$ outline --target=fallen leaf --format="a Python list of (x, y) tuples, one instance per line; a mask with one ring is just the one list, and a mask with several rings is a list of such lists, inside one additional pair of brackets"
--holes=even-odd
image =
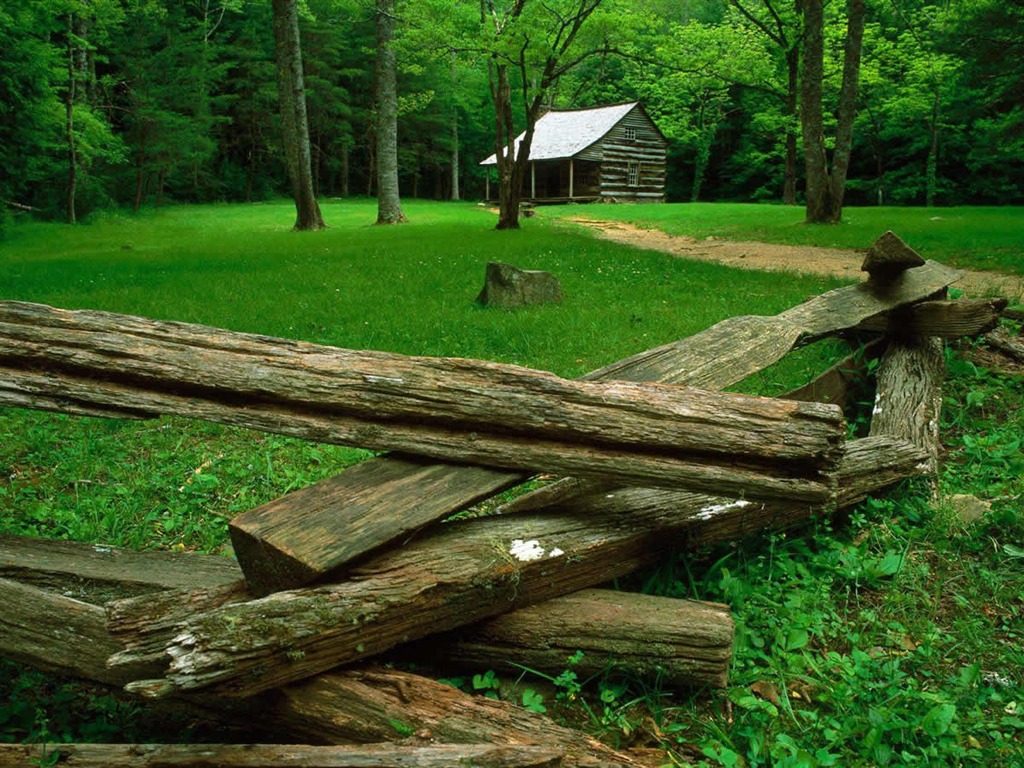
[(774, 705), (779, 705), (779, 690), (775, 685), (766, 681), (758, 681), (750, 686), (751, 692), (760, 698), (768, 701)]
[(917, 650), (918, 645), (909, 635), (905, 634), (898, 639), (898, 646), (909, 652), (913, 652)]

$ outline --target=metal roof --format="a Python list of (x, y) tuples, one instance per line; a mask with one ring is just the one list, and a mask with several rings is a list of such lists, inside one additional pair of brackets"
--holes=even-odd
[[(530, 160), (548, 160), (570, 158), (578, 154), (602, 138), (640, 102), (632, 102), (626, 104), (571, 111), (549, 111), (537, 121), (530, 151)], [(479, 165), (496, 165), (496, 155), (492, 154)], [(525, 132), (515, 139), (516, 153)]]

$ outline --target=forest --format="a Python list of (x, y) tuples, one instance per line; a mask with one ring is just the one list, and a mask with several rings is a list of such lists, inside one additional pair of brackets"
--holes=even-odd
[[(546, 4), (473, 0), (300, 0), (298, 7), (314, 194), (320, 198), (376, 195), (380, 112), (377, 100), (381, 14), (390, 21), (397, 87), (397, 170), (400, 195), (407, 198), (480, 199), (485, 186), (479, 161), (494, 151), (503, 128), (522, 131), (532, 110), (580, 108), (640, 100), (669, 140), (668, 200), (802, 202), (805, 198), (806, 89), (811, 49), (818, 46), (821, 116), (816, 140), (846, 168), (845, 202), (854, 205), (1021, 204), (1024, 191), (1024, 4), (1018, 0), (872, 0), (814, 3), (797, 0), (596, 0)], [(0, 6), (0, 218), (26, 211), (43, 218), (75, 221), (99, 210), (219, 201), (261, 201), (289, 194), (275, 66), (274, 11), (270, 0), (27, 0)], [(861, 49), (852, 92), (847, 91), (853, 13), (859, 17)], [(809, 37), (805, 6), (820, 9), (820, 41)], [(505, 75), (506, 103), (496, 111), (498, 72)], [(567, 39), (566, 20), (582, 8), (586, 13)]]

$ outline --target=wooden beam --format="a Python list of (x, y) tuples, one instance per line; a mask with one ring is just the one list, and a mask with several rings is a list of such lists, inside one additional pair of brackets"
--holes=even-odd
[(790, 498), (822, 503), (831, 495), (843, 434), (842, 414), (835, 407), (632, 382), (569, 381), (540, 371), (482, 361), (407, 357), (388, 353), (347, 350), (204, 327), (85, 310), (67, 311), (17, 302), (0, 302), (0, 403), (33, 408), (36, 394), (79, 402), (204, 419), (325, 442), (404, 451), (437, 459), (521, 470), (552, 471), (612, 478), (623, 483), (715, 490), (758, 498)]
[[(313, 742), (360, 743), (394, 741), (408, 735), (441, 743), (475, 743), (532, 745), (565, 752), (565, 768), (655, 767), (665, 765), (663, 752), (654, 761), (611, 749), (594, 738), (557, 724), (549, 718), (509, 703), (480, 696), (470, 696), (446, 684), (415, 674), (381, 666), (370, 666), (333, 672), (237, 703), (235, 710), (243, 723), (264, 723), (276, 733)], [(231, 713), (230, 702), (221, 699), (218, 710), (221, 718)]]
[(0, 764), (12, 768), (59, 764), (71, 768), (296, 768), (444, 768), (463, 765), (478, 768), (557, 768), (563, 765), (562, 754), (542, 747), (524, 746), (461, 745), (419, 746), (384, 744), (361, 746), (317, 746), (280, 744), (0, 744)]
[[(833, 403), (845, 409), (851, 392), (858, 389), (857, 382), (863, 377), (867, 377), (868, 366), (871, 361), (877, 359), (884, 351), (887, 340), (882, 337), (862, 346), (854, 353), (828, 369), (806, 384), (780, 396), (781, 399)], [(580, 495), (613, 490), (616, 486), (612, 483), (595, 479), (561, 478), (544, 485), (530, 493), (519, 496), (497, 508), (500, 514), (534, 511), (546, 508)]]
[(1008, 303), (1006, 298), (946, 301), (927, 301), (911, 305), (892, 312), (867, 319), (858, 325), (856, 329), (884, 332), (899, 336), (917, 335), (950, 338), (971, 337), (983, 334), (997, 327), (1002, 313)]
[(0, 536), (0, 578), (12, 579), (43, 588), (59, 587), (61, 594), (100, 604), (110, 599), (172, 589), (190, 589), (235, 583), (243, 576), (237, 564), (229, 557), (213, 557), (197, 558), (194, 554), (155, 551), (137, 552), (113, 546), (41, 539), (4, 534)]
[[(372, 667), (332, 673), (242, 702), (216, 698), (190, 699), (188, 705), (219, 721), (263, 729), (281, 739), (301, 738), (312, 743), (336, 743), (400, 741), (411, 737), (436, 743), (477, 743), (537, 746), (566, 754), (564, 766), (638, 766), (640, 762), (602, 745), (598, 741), (513, 704), (468, 695), (449, 686), (414, 674)], [(72, 571), (75, 563), (91, 564), (93, 558), (92, 545), (40, 539), (21, 563), (17, 549), (10, 549), (10, 561), (27, 582), (46, 582), (46, 589), (0, 578), (0, 599), (9, 609), (0, 612), (0, 655), (62, 675), (70, 675), (109, 685), (120, 685), (152, 664), (164, 665), (163, 644), (153, 645), (160, 650), (135, 667), (106, 667), (106, 654), (121, 646), (108, 631), (106, 613), (116, 616), (116, 609), (65, 597), (62, 593), (79, 587)], [(134, 603), (170, 621), (163, 629), (170, 632), (174, 621), (183, 621), (200, 602), (206, 607), (246, 598), (244, 588), (233, 595), (225, 586), (214, 583), (187, 593), (175, 590), (150, 594)], [(108, 595), (92, 594), (97, 602), (118, 594), (117, 569), (129, 561), (115, 558), (104, 574)], [(179, 558), (193, 562), (197, 574), (213, 574), (221, 558), (188, 553)], [(67, 557), (70, 563), (63, 577), (46, 569), (46, 550)], [(126, 593), (134, 588), (135, 564), (123, 568)], [(161, 552), (137, 553), (160, 569)], [(43, 570), (34, 576), (32, 564), (43, 562)]]
[(367, 460), (337, 475), (284, 496), (234, 518), (228, 527), (233, 547), (252, 593), (260, 596), (335, 576), (345, 565), (397, 539), (404, 539), (435, 520), (466, 508), (522, 481), (522, 477), (514, 473), (501, 473), (485, 468), (432, 463), (427, 461), (392, 456)]
[(889, 285), (882, 287), (866, 282), (828, 292), (772, 317), (748, 316), (730, 318), (695, 336), (655, 348), (594, 371), (587, 378), (613, 378), (624, 370), (631, 380), (660, 381), (702, 387), (724, 387), (737, 382), (777, 361), (795, 346), (853, 327), (868, 318), (929, 297), (958, 279), (963, 274), (930, 260), (925, 266), (905, 271)]
[(922, 448), (927, 454), (927, 472), (933, 482), (937, 481), (940, 440), (939, 429), (942, 401), (941, 387), (946, 371), (943, 341), (933, 337), (911, 337), (892, 341), (883, 356), (877, 374), (876, 394), (870, 430), (870, 436), (891, 436), (906, 440)]
[[(803, 338), (822, 336), (899, 305), (923, 299), (959, 277), (959, 272), (933, 264), (914, 271), (914, 280), (883, 295), (876, 295), (864, 285), (841, 288), (773, 318), (741, 318), (728, 320), (690, 338), (630, 358), (589, 374), (588, 379), (613, 378), (671, 382), (722, 389), (777, 361)], [(321, 576), (345, 563), (341, 559), (309, 557), (268, 535), (262, 538), (248, 529), (232, 533), (247, 575), (259, 592), (292, 587)], [(517, 473), (449, 465), (436, 478), (435, 488), (443, 484), (448, 488), (449, 508), (437, 507), (437, 518), (456, 512), (527, 477)], [(419, 514), (420, 500), (395, 495), (391, 496), (397, 514), (390, 517), (395, 527), (381, 534), (377, 543), (368, 540), (366, 552), (431, 521), (432, 512), (426, 516)], [(294, 505), (287, 514), (297, 514), (310, 529), (337, 529), (338, 518), (347, 512), (336, 507), (322, 507), (322, 514), (301, 514)], [(411, 469), (410, 479), (421, 477), (423, 469), (395, 459), (396, 466), (387, 471), (392, 475), (396, 467)], [(857, 312), (846, 314), (838, 326), (836, 320), (841, 308), (851, 304), (857, 307)], [(68, 409), (67, 398), (48, 403), (53, 409)], [(394, 491), (403, 483), (398, 477), (389, 487)], [(789, 322), (787, 315), (795, 315), (799, 322)], [(392, 459), (381, 459), (374, 463), (387, 463)], [(31, 394), (38, 403), (39, 392)], [(462, 487), (461, 495), (451, 492)], [(351, 550), (341, 556), (347, 559)], [(287, 519), (281, 523), (288, 529)]]
[(159, 673), (159, 666), (139, 665), (113, 670), (107, 668), (106, 659), (121, 649), (120, 644), (110, 635), (104, 610), (97, 605), (34, 586), (5, 578), (0, 578), (0, 603), (5, 607), (0, 613), (0, 656), (9, 660), (28, 664), (49, 672), (83, 678), (109, 685), (122, 686), (140, 675)]

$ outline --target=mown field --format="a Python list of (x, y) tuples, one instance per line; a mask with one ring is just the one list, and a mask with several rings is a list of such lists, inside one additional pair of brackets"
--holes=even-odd
[[(910, 483), (837, 519), (703, 553), (680, 555), (620, 586), (728, 602), (737, 620), (737, 646), (730, 687), (724, 694), (656, 691), (636, 681), (573, 681), (567, 676), (545, 694), (548, 711), (618, 743), (661, 742), (715, 765), (1011, 765), (1024, 760), (1024, 631), (1023, 382), (967, 343), (949, 347), (943, 419), (945, 454), (938, 502), (922, 483)], [(410, 225), (374, 228), (374, 201), (326, 203), (327, 232), (293, 234), (291, 205), (173, 207), (134, 218), (110, 216), (80, 227), (21, 222), (0, 245), (0, 297), (196, 322), (347, 347), (506, 361), (573, 376), (649, 347), (689, 335), (733, 314), (773, 314), (840, 283), (801, 276), (738, 271), (602, 242), (546, 211), (518, 232), (494, 232), (492, 214), (472, 204), (406, 203)], [(0, 408), (0, 531), (134, 547), (225, 552), (227, 519), (245, 510), (366, 458), (366, 452), (174, 419), (125, 423)], [(0, 740), (171, 739), (138, 706), (4, 663), (0, 676)], [(958, 209), (965, 223), (948, 229), (925, 256), (969, 266), (1015, 269), (1024, 259), (1015, 210)], [(781, 208), (764, 207), (765, 225), (754, 222), (762, 207), (606, 206), (586, 211), (696, 233), (771, 240), (790, 224), (769, 221)], [(561, 305), (514, 312), (486, 310), (474, 304), (488, 260), (551, 271), (561, 279), (566, 299)], [(838, 341), (814, 345), (740, 387), (771, 395), (804, 382), (846, 350)], [(982, 520), (965, 523), (946, 499), (967, 492), (992, 503)], [(829, 246), (839, 229), (802, 227), (799, 235)], [(510, 691), (515, 683), (479, 672), (487, 690)], [(866, 248), (888, 223), (841, 245)]]

